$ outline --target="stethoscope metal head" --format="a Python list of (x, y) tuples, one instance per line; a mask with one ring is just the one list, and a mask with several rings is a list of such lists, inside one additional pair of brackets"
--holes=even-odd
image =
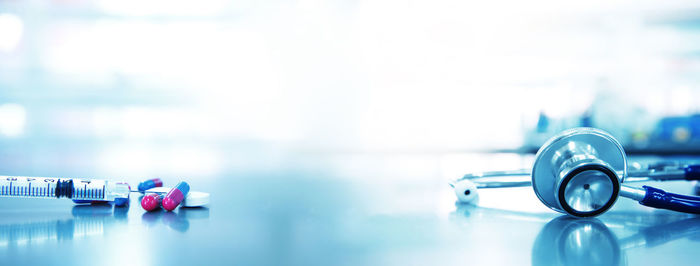
[(598, 215), (608, 210), (615, 202), (619, 195), (621, 184), (627, 174), (627, 163), (626, 156), (621, 144), (609, 134), (601, 130), (592, 128), (575, 128), (563, 132), (549, 139), (537, 153), (531, 175), (533, 189), (538, 198), (547, 206), (556, 211), (579, 217), (589, 217)]

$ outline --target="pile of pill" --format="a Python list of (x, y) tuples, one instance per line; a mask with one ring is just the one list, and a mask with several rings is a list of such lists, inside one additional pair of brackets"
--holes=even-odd
[(185, 199), (189, 197), (191, 204), (186, 207), (194, 207), (201, 206), (208, 203), (208, 193), (196, 192), (190, 194), (190, 187), (188, 183), (183, 181), (179, 182), (176, 186), (169, 190), (167, 194), (163, 195), (164, 191), (157, 188), (161, 188), (163, 183), (160, 179), (153, 179), (142, 182), (138, 187), (139, 191), (146, 194), (141, 200), (141, 205), (144, 210), (149, 211), (154, 211), (161, 207), (167, 211), (171, 211), (181, 205)]

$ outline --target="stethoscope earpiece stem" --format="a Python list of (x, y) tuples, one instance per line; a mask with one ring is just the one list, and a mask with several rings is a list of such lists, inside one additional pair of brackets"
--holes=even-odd
[(670, 193), (660, 189), (648, 186), (643, 186), (643, 190), (645, 191), (645, 197), (638, 201), (642, 205), (655, 208), (664, 209), (687, 213), (700, 214), (700, 197)]
[(642, 205), (655, 208), (664, 209), (688, 213), (700, 214), (700, 197), (670, 193), (660, 189), (648, 186), (644, 186), (641, 188), (627, 186), (623, 185), (620, 190), (620, 196), (638, 201)]

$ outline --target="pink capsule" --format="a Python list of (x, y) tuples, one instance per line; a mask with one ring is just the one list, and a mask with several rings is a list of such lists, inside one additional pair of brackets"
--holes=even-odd
[(152, 193), (147, 195), (146, 195), (142, 198), (141, 203), (142, 208), (147, 211), (151, 211), (156, 209), (160, 207), (163, 197), (158, 194)]
[(163, 208), (169, 211), (173, 210), (182, 202), (189, 191), (190, 187), (186, 182), (181, 181), (171, 190), (167, 194), (162, 200), (162, 204)]

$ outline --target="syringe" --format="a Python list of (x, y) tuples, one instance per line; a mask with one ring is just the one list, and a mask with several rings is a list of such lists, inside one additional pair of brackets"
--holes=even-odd
[(0, 197), (41, 198), (59, 198), (64, 197), (75, 200), (76, 203), (98, 201), (113, 202), (117, 205), (123, 205), (128, 203), (130, 188), (128, 184), (111, 182), (103, 180), (89, 179), (75, 179), (44, 177), (0, 176)]

